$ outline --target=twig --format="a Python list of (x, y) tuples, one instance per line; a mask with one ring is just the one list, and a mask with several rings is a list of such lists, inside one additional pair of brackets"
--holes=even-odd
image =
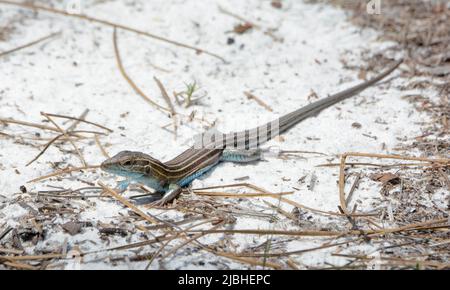
[(32, 183), (47, 179), (52, 177), (57, 176), (64, 174), (71, 173), (71, 172), (84, 170), (91, 169), (95, 169), (100, 168), (100, 165), (92, 165), (88, 166), (78, 167), (72, 168), (68, 168), (60, 170), (34, 179), (27, 182), (28, 183)]
[[(190, 238), (186, 238), (186, 241), (177, 246), (172, 249), (162, 257), (161, 256), (161, 261), (165, 259), (167, 257), (173, 254), (180, 249), (188, 244), (197, 240), (203, 236), (204, 236), (208, 233), (200, 233), (195, 235)], [(223, 221), (212, 227), (212, 229), (215, 229), (222, 225), (225, 222)]]
[(101, 182), (99, 180), (98, 184), (107, 192), (114, 198), (130, 209), (145, 220), (153, 224), (157, 224), (160, 222), (153, 217), (143, 212), (135, 206), (130, 202), (118, 194), (112, 189), (108, 187)]
[(271, 203), (264, 200), (262, 201), (273, 209), (278, 210), (276, 211), (288, 218), (295, 222), (296, 222), (300, 221), (292, 214), (281, 209), (281, 207)]
[(250, 21), (249, 21), (242, 17), (227, 10), (220, 6), (219, 7), (219, 11), (232, 17), (249, 24), (253, 27), (261, 31), (265, 34), (272, 38), (275, 41), (279, 42), (283, 42), (283, 39), (276, 36), (270, 31), (270, 29), (265, 30), (260, 26)]
[(60, 133), (61, 132), (57, 129), (53, 127), (29, 122), (16, 120), (8, 118), (4, 119), (5, 118), (0, 118), (0, 122), (15, 124), (16, 124), (24, 126), (37, 128), (39, 129), (51, 131)]
[(320, 152), (313, 151), (295, 150), (281, 150), (279, 153), (279, 155), (288, 154), (315, 154), (324, 156), (328, 156), (327, 154)]
[(0, 259), (4, 259), (10, 261), (15, 261), (40, 260), (44, 260), (61, 258), (65, 258), (66, 256), (67, 255), (57, 254), (47, 254), (45, 255), (35, 255), (15, 256), (1, 256)]
[(177, 128), (178, 130), (177, 123), (176, 112), (174, 107), (167, 92), (165, 88), (161, 82), (158, 78), (154, 77), (154, 80), (157, 84), (160, 90), (162, 95), (166, 102), (169, 107), (170, 113), (173, 120), (175, 139), (177, 136)]
[(50, 13), (57, 14), (69, 17), (76, 18), (112, 27), (115, 27), (141, 35), (155, 39), (181, 47), (188, 49), (193, 50), (198, 54), (204, 53), (211, 56), (221, 60), (226, 64), (226, 60), (220, 56), (216, 54), (200, 48), (191, 46), (180, 42), (168, 39), (167, 38), (129, 27), (123, 25), (100, 19), (80, 14), (69, 13), (65, 11), (53, 8), (36, 5), (32, 4), (1, 0), (0, 4), (10, 5), (38, 11), (44, 11)]
[(113, 251), (126, 250), (134, 248), (144, 247), (145, 246), (154, 244), (159, 243), (168, 239), (170, 239), (170, 237), (166, 237), (166, 235), (160, 235), (162, 236), (158, 236), (151, 240), (147, 240), (142, 242), (138, 242), (110, 248), (99, 250), (95, 250), (84, 254), (83, 256), (85, 256), (91, 254), (96, 254), (102, 252)]
[(0, 253), (6, 254), (10, 254), (19, 255), (23, 254), (24, 252), (23, 250), (9, 249), (4, 248), (0, 247)]
[(68, 132), (75, 130), (76, 128), (80, 122), (80, 120), (85, 120), (86, 117), (89, 112), (89, 109), (85, 109), (78, 119), (69, 126), (66, 130)]
[(246, 257), (279, 257), (295, 255), (300, 255), (305, 253), (324, 249), (329, 248), (335, 247), (351, 243), (351, 242), (355, 242), (361, 238), (357, 238), (350, 241), (346, 241), (337, 243), (324, 245), (316, 247), (299, 250), (289, 251), (291, 252), (275, 253), (243, 253), (239, 254), (239, 256)]
[(95, 138), (95, 141), (101, 152), (105, 158), (109, 159), (110, 157), (110, 156), (106, 151), (102, 144), (101, 143), (97, 134), (96, 134), (94, 138)]
[(0, 232), (0, 241), (10, 232), (14, 229), (13, 228), (8, 226), (1, 234)]
[(433, 228), (430, 226), (437, 224), (446, 223), (448, 222), (448, 218), (443, 218), (441, 219), (435, 219), (423, 222), (411, 224), (408, 225), (395, 228), (386, 229), (374, 230), (365, 231), (365, 233), (369, 235), (369, 237), (371, 237), (377, 235), (385, 235), (385, 234), (398, 232), (416, 230), (425, 230), (431, 228), (429, 229)]
[(38, 267), (32, 266), (24, 263), (10, 262), (4, 262), (3, 264), (12, 268), (20, 269), (25, 270), (37, 270), (40, 268)]
[(288, 258), (286, 262), (292, 269), (296, 270), (300, 270), (300, 269), (296, 263), (290, 258)]
[[(273, 230), (246, 229), (236, 230), (229, 230), (226, 229), (222, 230), (193, 230), (188, 232), (211, 234), (216, 234), (220, 233), (231, 234), (241, 234), (264, 235), (276, 235), (297, 236), (337, 236), (343, 234), (343, 232), (333, 231), (295, 231)], [(357, 234), (361, 233), (358, 231), (350, 231), (346, 234)]]
[(158, 104), (149, 98), (136, 84), (129, 76), (126, 72), (123, 65), (120, 54), (117, 42), (117, 30), (114, 26), (113, 37), (114, 51), (118, 67), (120, 72), (124, 78), (134, 90), (134, 91), (150, 104), (154, 106), (158, 109), (166, 112), (170, 112), (170, 109), (168, 109)]
[[(59, 114), (46, 113), (46, 115), (53, 117), (67, 119), (73, 120), (84, 123), (92, 125), (105, 130), (111, 133), (113, 132), (113, 130), (99, 124), (93, 122), (87, 121), (82, 118), (78, 118)], [(69, 131), (73, 125), (66, 130)]]
[[(186, 234), (184, 233), (188, 230), (204, 224), (213, 221), (213, 219), (208, 219), (210, 220), (203, 221), (199, 223), (189, 227), (187, 229), (180, 232), (176, 232), (176, 234), (171, 238), (166, 241), (158, 250), (152, 257), (148, 263), (146, 267), (146, 269), (147, 271), (150, 267), (152, 263), (159, 255), (163, 250), (163, 249), (167, 247), (169, 243), (178, 238), (181, 238), (181, 234)], [(164, 257), (160, 259), (164, 259)], [(168, 256), (168, 253), (167, 255), (164, 256)], [(185, 237), (184, 237), (184, 238), (188, 239)], [(178, 225), (180, 224), (175, 224)]]
[(157, 218), (149, 214), (145, 213), (135, 206), (130, 202), (129, 201), (118, 194), (112, 189), (103, 184), (100, 180), (98, 183), (102, 188), (105, 191), (114, 198), (129, 208), (138, 215), (142, 217), (145, 220), (153, 224), (158, 224), (159, 222), (164, 223), (172, 228), (178, 227), (177, 226), (171, 223)]
[(369, 260), (378, 259), (383, 261), (392, 262), (396, 264), (400, 264), (413, 266), (424, 265), (422, 266), (436, 267), (442, 269), (446, 268), (450, 268), (450, 264), (448, 263), (442, 263), (431, 261), (426, 261), (407, 259), (409, 260), (399, 258), (385, 257), (376, 257), (378, 258), (368, 256), (366, 255), (353, 255), (335, 254), (331, 254), (334, 256), (364, 260)]
[(72, 139), (70, 139), (67, 133), (47, 114), (43, 112), (41, 112), (41, 116), (42, 115), (48, 119), (67, 139), (68, 137), (68, 140), (72, 145), (76, 151), (79, 156), (81, 161), (82, 161), (83, 166), (88, 166), (82, 154), (78, 148), (75, 144)]
[(348, 206), (350, 202), (354, 192), (358, 186), (361, 177), (361, 173), (358, 173), (348, 195), (346, 199), (346, 206)]
[[(78, 131), (71, 131), (68, 133), (67, 134), (63, 133), (58, 135), (49, 141), (44, 147), (38, 155), (25, 165), (27, 166), (31, 165), (34, 162), (42, 155), (45, 153), (45, 152), (51, 145), (52, 144), (62, 137), (69, 137), (66, 135), (71, 135), (75, 133), (92, 133), (92, 131), (76, 130)], [(96, 134), (95, 136), (97, 136)]]
[(236, 254), (223, 252), (218, 251), (205, 246), (202, 248), (219, 256), (220, 256), (224, 257), (244, 263), (249, 264), (255, 266), (269, 267), (275, 269), (281, 269), (284, 267), (283, 266), (277, 263), (266, 261), (262, 262), (256, 259), (241, 257), (237, 256)]
[(26, 44), (4, 52), (0, 52), (0, 57), (2, 57), (4, 56), (15, 52), (32, 46), (40, 43), (44, 41), (54, 37), (61, 34), (61, 32), (56, 32), (44, 37), (40, 38), (36, 40)]
[[(431, 164), (429, 163), (407, 163), (389, 164), (383, 165), (385, 164), (380, 164), (357, 162), (347, 162), (346, 165), (351, 166), (370, 166), (383, 168), (402, 167), (412, 167), (416, 166), (419, 167), (424, 166), (428, 166)], [(341, 163), (328, 163), (324, 164), (320, 164), (315, 166), (316, 167), (339, 167)]]
[[(346, 217), (346, 215), (344, 214), (333, 212), (320, 210), (309, 207), (296, 202), (282, 197), (281, 200), (282, 201), (296, 207), (320, 214), (330, 215), (333, 216)], [(378, 213), (353, 213), (349, 215), (351, 216), (356, 217), (359, 217), (378, 216)]]
[(290, 192), (270, 193), (249, 193), (235, 194), (224, 192), (205, 192), (197, 191), (196, 193), (195, 189), (193, 192), (197, 195), (205, 196), (222, 197), (226, 197), (231, 198), (231, 197), (235, 198), (239, 198), (260, 197), (269, 197), (278, 198), (279, 196), (292, 194), (295, 192)]
[(263, 107), (270, 112), (273, 112), (273, 109), (259, 98), (249, 92), (244, 92), (248, 99), (252, 99), (256, 101), (259, 105)]
[[(201, 188), (192, 189), (194, 190), (192, 191), (201, 191), (221, 188), (244, 187), (246, 187), (257, 191), (266, 194), (272, 195), (274, 194), (266, 190), (256, 186), (248, 183), (237, 183), (235, 184), (224, 185)], [(308, 207), (300, 204), (294, 201), (281, 197), (275, 196), (274, 198), (278, 198), (282, 201), (296, 207), (300, 208), (317, 213), (329, 215), (345, 217), (345, 215), (338, 213), (319, 210)], [(379, 214), (377, 214), (352, 214), (352, 216), (375, 216)]]

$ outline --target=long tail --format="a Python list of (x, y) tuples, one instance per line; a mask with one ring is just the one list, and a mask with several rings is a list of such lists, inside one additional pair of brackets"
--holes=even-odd
[(316, 115), (323, 110), (335, 104), (353, 96), (383, 79), (395, 70), (402, 62), (402, 60), (396, 62), (393, 66), (377, 76), (365, 82), (323, 99), (310, 104), (285, 115), (280, 118), (261, 126), (248, 130), (237, 132), (233, 132), (226, 134), (213, 135), (211, 139), (208, 137), (206, 142), (200, 143), (203, 145), (207, 144), (206, 148), (216, 148), (214, 149), (225, 148), (254, 149), (278, 135), (286, 131), (305, 119)]
[(305, 119), (310, 117), (316, 115), (323, 110), (335, 104), (353, 96), (361, 92), (367, 88), (375, 84), (393, 72), (404, 60), (400, 60), (395, 63), (392, 67), (388, 69), (384, 72), (377, 76), (365, 82), (350, 88), (338, 93), (325, 98), (301, 108), (288, 114), (284, 116), (279, 119), (280, 134), (284, 132), (297, 124)]
[(402, 60), (396, 62), (393, 66), (377, 76), (365, 82), (328, 97), (310, 104), (285, 115), (274, 121), (250, 130), (225, 134), (226, 141), (224, 145), (227, 147), (235, 147), (249, 149), (258, 147), (272, 138), (286, 131), (305, 119), (316, 115), (323, 110), (333, 105), (357, 94), (380, 81), (393, 72), (402, 62)]

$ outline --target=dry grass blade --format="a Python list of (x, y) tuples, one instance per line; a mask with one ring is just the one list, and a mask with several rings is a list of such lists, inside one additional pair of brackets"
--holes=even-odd
[(0, 259), (2, 259), (10, 261), (18, 261), (37, 260), (45, 260), (52, 259), (65, 258), (66, 256), (67, 255), (57, 254), (49, 254), (45, 255), (36, 255), (16, 256), (4, 256), (0, 257)]
[(101, 143), (97, 134), (96, 134), (94, 138), (95, 138), (95, 141), (101, 152), (104, 157), (108, 159), (110, 158), (110, 156), (105, 149)]
[(359, 260), (369, 260), (379, 259), (379, 260), (388, 262), (400, 265), (412, 266), (416, 268), (418, 267), (421, 268), (421, 266), (427, 266), (442, 269), (450, 268), (450, 263), (442, 263), (431, 261), (426, 261), (410, 259), (406, 259), (386, 257), (373, 257), (361, 255), (353, 255), (337, 254), (333, 254), (333, 256), (335, 256), (347, 258), (353, 258)]
[(188, 232), (198, 232), (210, 234), (226, 233), (231, 234), (241, 234), (264, 235), (276, 235), (299, 236), (338, 236), (342, 237), (344, 236), (359, 235), (367, 235), (371, 237), (382, 235), (389, 233), (420, 230), (435, 229), (446, 227), (449, 225), (447, 224), (437, 227), (432, 225), (447, 223), (448, 219), (443, 219), (438, 219), (420, 223), (413, 224), (395, 228), (375, 230), (360, 230), (338, 231), (327, 231), (323, 230), (317, 231), (295, 231), (273, 230), (248, 229), (234, 230), (194, 230)]
[(56, 128), (59, 131), (64, 135), (72, 145), (76, 151), (83, 165), (84, 166), (88, 166), (86, 161), (80, 150), (78, 148), (73, 140), (69, 138), (68, 134), (47, 114), (43, 112), (41, 112), (41, 116), (42, 115), (48, 119)]
[(284, 268), (283, 267), (283, 266), (277, 263), (272, 262), (268, 261), (261, 261), (257, 259), (248, 258), (237, 256), (236, 254), (217, 251), (208, 247), (207, 247), (202, 248), (204, 249), (215, 254), (216, 255), (228, 258), (237, 261), (255, 266), (267, 267), (279, 270)]
[(68, 17), (76, 18), (112, 27), (116, 27), (124, 30), (136, 33), (140, 35), (148, 37), (162, 41), (170, 44), (188, 49), (193, 50), (198, 54), (203, 53), (211, 56), (221, 60), (222, 62), (226, 63), (226, 60), (222, 57), (216, 54), (200, 48), (191, 46), (180, 42), (168, 39), (164, 37), (160, 36), (136, 29), (123, 25), (100, 19), (88, 16), (81, 14), (75, 14), (53, 8), (37, 5), (26, 3), (21, 3), (10, 1), (0, 0), (0, 4), (10, 5), (33, 10), (38, 11), (44, 11), (49, 13), (62, 15)]
[(24, 253), (24, 251), (22, 250), (8, 249), (0, 247), (0, 253), (7, 254), (9, 254), (20, 255)]
[[(190, 238), (186, 238), (186, 239), (184, 242), (177, 246), (172, 249), (162, 257), (161, 256), (161, 261), (168, 257), (169, 256), (175, 253), (180, 249), (188, 244), (193, 242), (206, 235), (208, 234), (206, 233), (200, 233), (195, 235)], [(224, 223), (223, 221), (213, 227), (211, 228), (214, 229), (215, 229), (222, 225)]]
[(169, 112), (170, 114), (170, 109), (164, 107), (158, 104), (149, 98), (136, 84), (129, 76), (126, 72), (123, 65), (118, 46), (117, 39), (117, 30), (114, 26), (113, 39), (113, 40), (115, 55), (118, 67), (121, 74), (124, 78), (138, 95), (139, 95), (146, 101), (150, 104), (154, 106), (158, 109), (163, 111), (164, 112)]
[(263, 202), (279, 213), (290, 219), (295, 222), (298, 222), (299, 220), (296, 216), (290, 213), (285, 211), (278, 205), (273, 204), (264, 200)]
[(300, 270), (300, 269), (296, 263), (290, 258), (288, 258), (286, 262), (293, 270)]
[(85, 120), (86, 117), (89, 112), (89, 109), (85, 109), (82, 114), (78, 117), (78, 120), (74, 120), (74, 121), (66, 130), (66, 132), (68, 132), (72, 131), (76, 129), (80, 122), (79, 120)]
[[(238, 230), (227, 230), (193, 230), (188, 232), (193, 232), (197, 233), (199, 232), (205, 234), (216, 234), (220, 233), (233, 234), (242, 234), (263, 235), (275, 235), (298, 236), (338, 236), (344, 234), (344, 232), (332, 231), (294, 231), (272, 230), (246, 229)], [(359, 231), (350, 231), (345, 234), (359, 234)]]
[[(111, 133), (113, 132), (113, 130), (99, 124), (89, 121), (86, 120), (82, 118), (78, 118), (59, 114), (46, 113), (46, 115), (57, 118), (60, 118), (74, 120), (78, 122), (80, 122), (92, 125), (107, 131)], [(69, 131), (70, 131), (71, 128), (70, 128), (66, 130)]]
[(79, 167), (72, 168), (68, 168), (60, 170), (34, 179), (27, 182), (28, 183), (32, 183), (40, 181), (53, 177), (69, 173), (77, 171), (85, 170), (90, 169), (95, 169), (100, 168), (100, 165), (93, 165), (89, 166)]
[(11, 119), (9, 118), (0, 118), (0, 122), (11, 124), (15, 124), (24, 126), (28, 127), (32, 127), (44, 130), (56, 132), (60, 133), (60, 130), (57, 129), (53, 127), (29, 122)]
[(145, 246), (152, 245), (157, 243), (161, 243), (166, 240), (171, 238), (164, 235), (160, 235), (162, 236), (158, 236), (153, 239), (140, 242), (133, 243), (120, 246), (113, 247), (99, 250), (96, 250), (84, 253), (83, 256), (100, 253), (102, 252), (115, 251), (126, 250), (143, 247)]
[(158, 220), (145, 213), (139, 209), (130, 202), (118, 194), (112, 189), (108, 187), (101, 182), (97, 182), (107, 193), (127, 207), (129, 208), (135, 213), (141, 217), (145, 220), (153, 224), (158, 224), (159, 222)]
[(264, 30), (261, 26), (249, 21), (243, 17), (229, 11), (220, 6), (219, 7), (219, 11), (225, 14), (244, 22), (245, 23), (249, 24), (252, 27), (261, 31), (266, 35), (267, 35), (277, 42), (283, 42), (283, 39), (276, 36), (272, 33), (271, 29)]
[(358, 173), (348, 195), (346, 199), (346, 206), (348, 206), (352, 198), (354, 192), (358, 186), (359, 182), (361, 178), (361, 173)]
[(24, 263), (10, 262), (4, 262), (3, 264), (9, 267), (22, 270), (37, 270), (40, 268), (38, 267), (32, 266)]
[[(212, 219), (208, 219), (210, 220), (203, 221), (199, 223), (189, 227), (186, 229), (175, 233), (175, 235), (171, 238), (166, 241), (158, 250), (152, 257), (148, 263), (146, 267), (146, 270), (148, 270), (153, 262), (159, 255), (169, 244), (169, 243), (178, 238), (182, 238), (180, 237), (187, 238), (184, 236), (187, 230), (191, 229), (196, 227), (210, 222), (214, 220)], [(165, 255), (165, 257), (167, 256), (169, 255)], [(163, 256), (163, 258), (161, 260), (165, 258)]]
[(299, 250), (292, 251), (279, 253), (244, 253), (238, 254), (239, 256), (244, 257), (278, 257), (276, 258), (296, 255), (300, 255), (309, 252), (311, 252), (328, 248), (331, 248), (336, 247), (360, 240), (361, 239), (357, 238), (352, 240), (337, 243), (329, 244), (324, 245), (316, 247)]
[(378, 235), (384, 235), (390, 233), (418, 230), (424, 230), (436, 228), (432, 225), (441, 224), (445, 224), (444, 227), (449, 226), (447, 223), (448, 223), (448, 218), (443, 218), (441, 219), (435, 219), (423, 222), (411, 224), (395, 228), (392, 228), (376, 230), (365, 231), (365, 234), (368, 234), (369, 236), (370, 237)]
[[(428, 166), (431, 164), (429, 163), (408, 163), (388, 164), (387, 165), (381, 164), (370, 163), (358, 162), (347, 162), (346, 165), (351, 166), (364, 166), (379, 167), (384, 168), (405, 167), (417, 167)], [(327, 164), (321, 164), (315, 166), (317, 167), (338, 167), (342, 164), (338, 163), (325, 163)]]
[[(29, 162), (25, 165), (28, 166), (30, 165), (34, 162), (41, 156), (42, 156), (49, 147), (55, 142), (59, 139), (66, 136), (66, 134), (63, 133), (58, 135), (52, 139), (47, 143), (39, 154)], [(67, 135), (73, 135), (71, 134), (78, 133), (93, 133), (92, 131), (76, 130), (78, 131), (70, 131)], [(97, 135), (98, 134), (94, 135), (97, 136)], [(95, 133), (97, 132), (93, 132)]]
[(4, 56), (18, 51), (35, 45), (45, 41), (54, 37), (61, 34), (61, 32), (56, 32), (44, 37), (40, 38), (36, 40), (26, 44), (4, 52), (0, 52), (0, 57), (2, 57)]
[[(276, 195), (264, 189), (249, 183), (238, 183), (234, 184), (224, 185), (201, 188), (192, 189), (197, 195), (199, 191), (203, 192), (206, 190), (225, 188), (244, 187), (252, 189), (257, 191), (268, 196), (278, 199), (293, 206), (307, 210), (315, 213), (329, 215), (342, 217), (346, 217), (346, 215), (339, 213), (319, 210), (308, 207), (291, 200)], [(377, 216), (377, 213), (370, 213), (366, 214), (362, 213), (360, 214), (350, 214), (350, 216), (361, 217), (373, 216)]]
[(277, 198), (280, 196), (293, 194), (295, 192), (290, 192), (270, 193), (248, 193), (236, 194), (224, 192), (220, 192), (194, 191), (196, 190), (192, 191), (197, 195), (204, 196), (220, 197), (237, 198), (241, 198), (262, 197), (270, 197)]
[[(326, 211), (316, 209), (306, 206), (294, 201), (282, 197), (279, 199), (284, 202), (296, 207), (319, 214), (329, 215), (333, 216), (346, 217), (346, 215), (341, 213)], [(376, 213), (358, 213), (360, 214), (351, 213), (350, 216), (355, 217), (360, 217), (377, 216), (380, 214)]]
[(244, 95), (249, 99), (255, 100), (259, 105), (263, 107), (270, 112), (273, 112), (273, 109), (259, 98), (257, 97), (253, 94), (249, 92), (244, 92)]
[(166, 102), (169, 107), (170, 112), (172, 119), (173, 117), (174, 133), (176, 139), (177, 129), (178, 129), (177, 124), (176, 112), (174, 107), (168, 94), (167, 91), (164, 86), (158, 78), (154, 77), (154, 80), (157, 84), (160, 90), (162, 95)]

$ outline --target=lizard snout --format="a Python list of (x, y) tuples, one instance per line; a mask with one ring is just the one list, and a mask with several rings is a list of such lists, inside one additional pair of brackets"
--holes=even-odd
[(101, 169), (105, 171), (107, 171), (107, 170), (112, 168), (114, 164), (111, 159), (106, 159), (108, 160), (103, 161), (100, 166)]

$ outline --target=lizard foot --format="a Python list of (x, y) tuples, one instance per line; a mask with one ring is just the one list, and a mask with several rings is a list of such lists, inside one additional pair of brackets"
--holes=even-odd
[(174, 199), (182, 192), (182, 188), (179, 186), (175, 184), (171, 184), (170, 186), (169, 184), (169, 188), (163, 196), (162, 198), (156, 201), (151, 203), (151, 205), (156, 206), (162, 206), (170, 202)]

